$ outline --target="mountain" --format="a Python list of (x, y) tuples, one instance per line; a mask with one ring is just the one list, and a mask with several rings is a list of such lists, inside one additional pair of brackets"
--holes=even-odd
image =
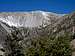
[[(19, 32), (23, 34), (21, 35), (27, 37), (23, 39), (26, 39), (24, 40), (29, 39), (36, 36), (39, 36), (52, 35), (50, 36), (54, 35), (58, 35), (56, 36), (63, 35), (65, 32), (73, 34), (75, 33), (75, 13), (67, 14), (58, 14), (50, 12), (38, 11), (32, 11), (30, 12), (1, 12), (0, 15), (0, 46), (2, 46), (2, 48), (6, 47), (5, 42), (5, 41), (7, 38), (7, 34), (11, 34), (12, 31), (16, 31), (18, 29), (21, 31)], [(19, 34), (18, 37), (20, 37)]]
[[(33, 12), (11, 12), (5, 13), (7, 12), (1, 13), (0, 14), (0, 21), (4, 22), (10, 26), (21, 27), (37, 27), (43, 24), (44, 24), (48, 23), (49, 25), (48, 21), (53, 18), (53, 19), (57, 19), (61, 17), (62, 16), (64, 15), (52, 13), (50, 12), (36, 11), (31, 11)], [(52, 18), (49, 18), (50, 17)]]

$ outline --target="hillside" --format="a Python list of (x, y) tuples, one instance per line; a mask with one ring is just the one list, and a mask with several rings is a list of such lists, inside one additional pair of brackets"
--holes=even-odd
[[(7, 52), (12, 53), (13, 53), (13, 48), (10, 47), (10, 45), (13, 41), (14, 42), (14, 40), (12, 41), (10, 41), (10, 39), (14, 39), (14, 38), (15, 36), (15, 40), (17, 44), (22, 41), (25, 42), (21, 45), (27, 46), (25, 45), (30, 45), (31, 42), (33, 38), (46, 37), (54, 37), (63, 36), (67, 33), (70, 37), (71, 35), (71, 40), (75, 39), (74, 38), (75, 30), (75, 13), (67, 14), (58, 14), (50, 12), (38, 11), (34, 11), (30, 12), (4, 12), (0, 13), (0, 44), (4, 49), (6, 54)], [(7, 45), (3, 44), (1, 43), (7, 43)], [(17, 47), (16, 48), (17, 50)]]

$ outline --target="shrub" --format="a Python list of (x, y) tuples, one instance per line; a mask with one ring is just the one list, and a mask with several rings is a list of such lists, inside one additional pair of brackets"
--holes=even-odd
[(31, 41), (31, 46), (27, 47), (24, 49), (23, 50), (25, 54), (25, 56), (71, 56), (71, 52), (72, 52), (70, 44), (70, 40), (71, 41), (69, 36), (65, 35), (66, 36), (53, 37), (45, 37), (33, 38)]
[[(18, 30), (19, 31), (12, 32), (11, 35), (8, 35), (8, 40), (7, 38), (8, 42), (7, 40), (9, 47), (10, 45), (11, 54), (10, 52), (9, 56), (19, 56), (17, 55), (22, 56), (71, 56), (72, 51), (71, 48), (70, 44), (71, 38), (68, 34), (65, 33), (63, 36), (53, 36), (55, 35), (51, 36), (47, 36), (41, 37), (43, 36), (31, 38), (29, 41), (31, 41), (29, 43), (30, 45), (25, 46), (26, 42), (24, 39), (21, 39), (26, 37), (22, 36), (21, 32)], [(20, 40), (21, 44), (19, 42)]]

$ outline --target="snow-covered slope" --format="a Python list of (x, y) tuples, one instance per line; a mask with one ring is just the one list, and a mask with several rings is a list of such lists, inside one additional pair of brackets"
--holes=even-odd
[(30, 12), (11, 12), (5, 13), (7, 12), (0, 13), (0, 21), (1, 21), (9, 25), (9, 26), (22, 27), (37, 27), (42, 25), (45, 26), (52, 23), (49, 21), (54, 18), (55, 20), (63, 16), (65, 14), (58, 14), (50, 12), (38, 11), (32, 11)]

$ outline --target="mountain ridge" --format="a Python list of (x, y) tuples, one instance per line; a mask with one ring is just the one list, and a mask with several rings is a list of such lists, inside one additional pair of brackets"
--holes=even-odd
[[(31, 12), (8, 12), (8, 13), (5, 13), (4, 12), (0, 14), (0, 21), (7, 23), (9, 26), (14, 26), (17, 27), (18, 26), (19, 27), (25, 26), (25, 24), (26, 24), (26, 27), (36, 27), (39, 26), (41, 24), (42, 25), (42, 22), (43, 20), (48, 21), (50, 19), (47, 16), (51, 16), (51, 17), (61, 17), (61, 16), (64, 16), (65, 14), (56, 14), (56, 13), (52, 13), (52, 12), (44, 12), (44, 11), (31, 11)], [(17, 20), (17, 21), (15, 20), (16, 18), (19, 19), (20, 21)], [(23, 18), (24, 22), (22, 21), (22, 18)], [(39, 20), (40, 22), (37, 22)], [(15, 21), (18, 23), (15, 23)], [(22, 21), (20, 24), (20, 21)], [(31, 23), (29, 24), (29, 22)], [(27, 24), (29, 25), (27, 26)], [(32, 24), (32, 26), (30, 24)], [(24, 20), (27, 20), (27, 21)], [(26, 23), (23, 23), (26, 22)], [(32, 22), (35, 22), (35, 23)], [(27, 17), (25, 18), (25, 17)], [(26, 18), (28, 18), (26, 19)], [(29, 19), (27, 20), (27, 19)], [(39, 24), (39, 23), (41, 23)], [(34, 24), (36, 24), (34, 25)], [(20, 18), (21, 17), (21, 18)], [(38, 19), (39, 18), (39, 19)], [(45, 19), (46, 19), (46, 20)], [(29, 20), (29, 21), (28, 21)], [(34, 21), (35, 20), (35, 21)], [(36, 22), (35, 21), (36, 21)], [(15, 24), (14, 23), (15, 23)], [(24, 24), (24, 25), (23, 24)], [(36, 26), (37, 25), (37, 26)]]

